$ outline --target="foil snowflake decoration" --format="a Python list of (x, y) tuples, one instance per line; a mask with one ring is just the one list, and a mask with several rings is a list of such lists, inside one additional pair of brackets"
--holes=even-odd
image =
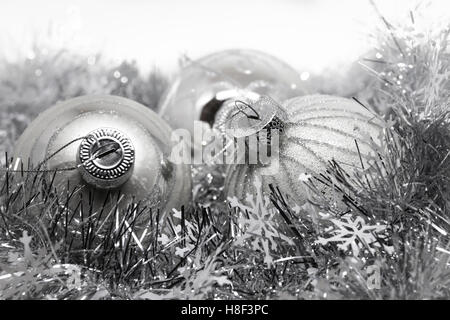
[[(382, 245), (378, 242), (377, 237), (383, 234), (386, 230), (386, 225), (367, 225), (364, 219), (359, 216), (353, 219), (349, 214), (338, 219), (329, 219), (334, 225), (326, 231), (333, 236), (328, 238), (320, 237), (314, 242), (321, 245), (326, 245), (330, 243), (336, 243), (338, 248), (346, 252), (350, 250), (355, 257), (359, 256), (361, 249), (366, 248), (372, 253), (376, 250), (373, 248)], [(389, 251), (389, 247), (385, 246), (385, 250)]]
[(245, 201), (248, 205), (243, 204), (235, 197), (228, 198), (231, 207), (236, 208), (240, 211), (241, 215), (237, 220), (238, 233), (236, 236), (235, 245), (244, 247), (248, 245), (255, 251), (259, 251), (264, 253), (264, 261), (269, 267), (274, 263), (273, 255), (278, 249), (278, 243), (280, 240), (292, 245), (294, 244), (292, 239), (278, 231), (276, 224), (277, 219), (276, 217), (277, 211), (273, 206), (268, 196), (263, 193), (261, 180), (257, 176), (253, 183), (257, 192), (255, 195), (247, 194)]

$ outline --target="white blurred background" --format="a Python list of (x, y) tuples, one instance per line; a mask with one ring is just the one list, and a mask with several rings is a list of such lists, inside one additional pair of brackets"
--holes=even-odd
[[(73, 51), (88, 54), (102, 53), (109, 58), (118, 60), (125, 59), (136, 60), (139, 66), (145, 70), (155, 66), (164, 71), (174, 71), (180, 57), (185, 54), (194, 59), (212, 51), (229, 48), (249, 48), (263, 50), (285, 60), (299, 70), (316, 72), (354, 60), (368, 47), (367, 34), (380, 20), (370, 0), (225, 0), (221, 1), (211, 0), (94, 0), (1, 0), (0, 5), (0, 53), (11, 60), (28, 53), (35, 39), (57, 48), (63, 47)], [(398, 21), (409, 17), (409, 10), (414, 10), (418, 5), (426, 8), (427, 18), (432, 21), (450, 13), (450, 0), (417, 1), (413, 0), (374, 0), (378, 10), (389, 20)]]

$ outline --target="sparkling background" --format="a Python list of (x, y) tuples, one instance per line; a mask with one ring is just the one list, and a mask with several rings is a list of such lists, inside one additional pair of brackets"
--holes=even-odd
[[(11, 60), (16, 59), (21, 54), (29, 54), (32, 42), (37, 40), (51, 46), (62, 47), (88, 55), (100, 52), (118, 61), (125, 59), (136, 59), (143, 71), (155, 66), (166, 72), (174, 70), (180, 57), (185, 54), (194, 59), (212, 51), (236, 47), (259, 49), (283, 59), (301, 71), (303, 80), (307, 79), (310, 72), (316, 73), (328, 68), (345, 65), (354, 60), (369, 47), (367, 40), (367, 31), (380, 21), (370, 0), (315, 0), (265, 0), (261, 1), (253, 0), (242, 1), (238, 0), (218, 1), (198, 0), (188, 1), (176, 0), (154, 1), (132, 0), (125, 1), (115, 0), (42, 0), (38, 1), (24, 0), (0, 2), (0, 38), (1, 52)], [(450, 2), (443, 0), (424, 1), (406, 0), (389, 1), (379, 0), (375, 4), (387, 19), (402, 20), (404, 13), (418, 6), (429, 7), (426, 11), (430, 21), (450, 11)]]

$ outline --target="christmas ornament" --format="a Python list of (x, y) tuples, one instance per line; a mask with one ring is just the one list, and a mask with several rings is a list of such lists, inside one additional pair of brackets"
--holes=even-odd
[(212, 127), (216, 115), (225, 100), (254, 93), (268, 95), (280, 101), (300, 95), (300, 77), (296, 71), (285, 63), (270, 55), (255, 50), (226, 50), (206, 56), (196, 61), (191, 61), (181, 72), (161, 100), (159, 113), (174, 129), (181, 128), (188, 129), (193, 135), (194, 120), (203, 121)]
[[(147, 201), (155, 209), (169, 210), (189, 204), (191, 196), (190, 167), (169, 162), (171, 128), (151, 110), (133, 101), (115, 96), (87, 96), (69, 100), (58, 104), (44, 112), (33, 121), (19, 139), (15, 149), (16, 168), (21, 161), (25, 168), (50, 172), (57, 171), (54, 184), (60, 190), (69, 187), (82, 186), (81, 195), (88, 199), (92, 194), (95, 208), (103, 208), (107, 195), (118, 192), (130, 199)], [(121, 203), (127, 204), (124, 198)]]
[[(272, 99), (262, 99), (271, 107), (263, 108), (261, 104), (254, 105), (261, 121), (254, 117), (249, 119), (248, 114), (239, 113), (231, 123), (253, 122), (254, 128), (275, 128), (279, 134), (279, 152), (273, 152), (271, 162), (266, 164), (256, 163), (252, 164), (248, 163), (231, 165), (228, 167), (225, 184), (225, 191), (228, 197), (236, 196), (239, 200), (245, 199), (248, 193), (254, 194), (253, 185), (256, 177), (260, 177), (265, 191), (269, 191), (268, 184), (278, 186), (283, 193), (288, 194), (300, 205), (304, 203), (307, 197), (307, 191), (303, 182), (313, 175), (318, 175), (326, 170), (329, 161), (333, 159), (348, 171), (352, 171), (355, 166), (361, 167), (361, 161), (367, 161), (374, 149), (374, 143), (378, 142), (382, 127), (381, 121), (374, 115), (355, 101), (344, 98), (322, 95), (313, 95), (294, 98), (286, 101), (282, 106), (275, 107)], [(247, 130), (247, 134), (254, 134), (255, 130)], [(268, 127), (267, 119), (271, 119), (272, 124)], [(258, 127), (257, 122), (262, 122)]]

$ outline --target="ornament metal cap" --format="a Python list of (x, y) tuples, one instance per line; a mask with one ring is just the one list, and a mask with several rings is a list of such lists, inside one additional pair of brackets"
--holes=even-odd
[(278, 103), (268, 96), (263, 95), (259, 95), (255, 97), (246, 96), (241, 98), (230, 99), (229, 103), (221, 109), (216, 117), (216, 127), (220, 130), (228, 130), (234, 137), (238, 138), (245, 137), (259, 133), (261, 130), (266, 129), (282, 127), (283, 123), (287, 121), (287, 115), (283, 108)]
[(126, 135), (118, 130), (113, 128), (100, 128), (88, 134), (87, 138), (83, 140), (79, 147), (77, 160), (80, 173), (83, 179), (92, 186), (103, 189), (111, 189), (119, 187), (129, 179), (133, 170), (135, 155), (135, 151), (132, 143)]

